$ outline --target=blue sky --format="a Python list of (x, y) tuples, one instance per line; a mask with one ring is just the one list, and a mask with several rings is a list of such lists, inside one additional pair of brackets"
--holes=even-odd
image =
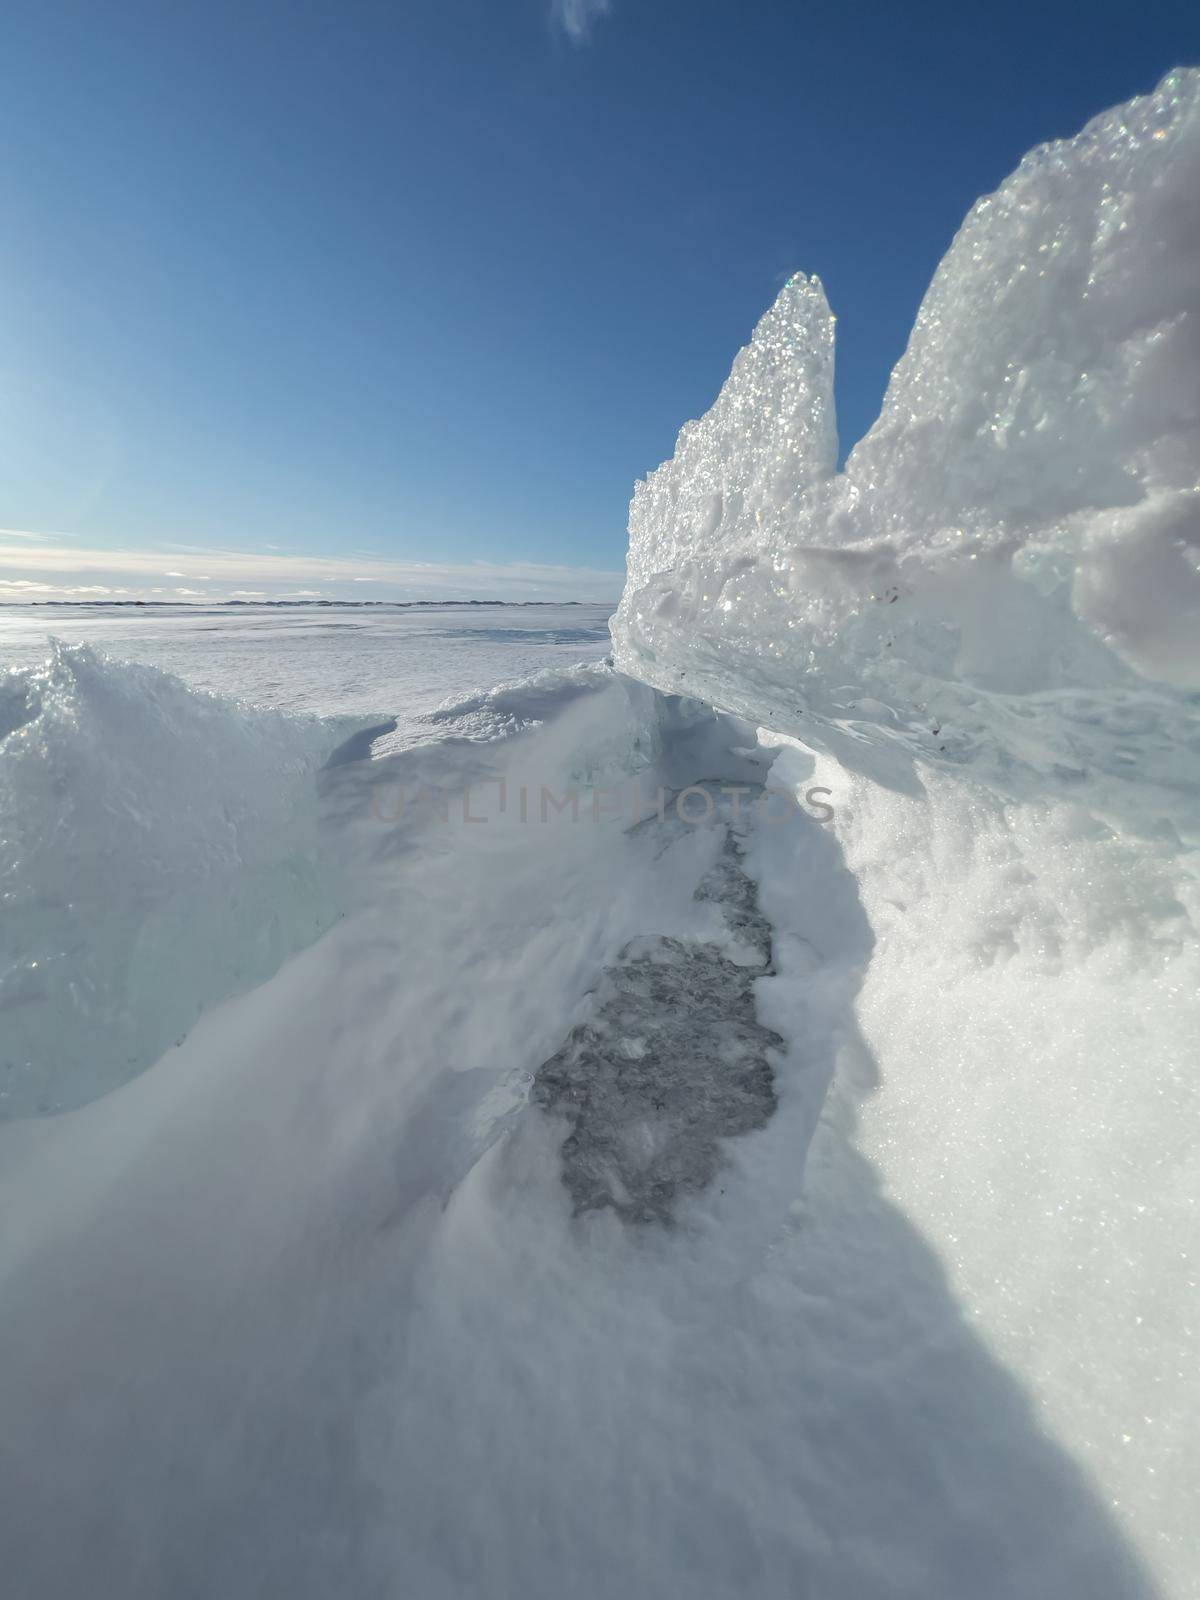
[(0, 536), (0, 598), (110, 589), (188, 598), (232, 592), (616, 597), (631, 484), (671, 452), (678, 426), (710, 404), (737, 349), (791, 270), (819, 271), (839, 319), (839, 418), (844, 450), (869, 427), (927, 281), (969, 206), (1040, 140), (1071, 134), (1094, 112), (1152, 86), (1171, 65), (1200, 59), (1200, 8), (1185, 3), (805, 6), (772, 0), (211, 0), (8, 0), (0, 113), (5, 245), (0, 266), (0, 527), (39, 537)]

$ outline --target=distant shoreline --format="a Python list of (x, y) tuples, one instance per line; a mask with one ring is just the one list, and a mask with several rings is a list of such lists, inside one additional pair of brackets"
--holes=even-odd
[(184, 600), (62, 600), (0, 601), (0, 609), (25, 609), (34, 607), (109, 608), (146, 609), (153, 608), (186, 609), (243, 608), (329, 608), (380, 609), (513, 608), (554, 608), (617, 605), (618, 601), (544, 600), (511, 601), (497, 600), (425, 600), (409, 601), (310, 599), (283, 600), (217, 599), (204, 601)]

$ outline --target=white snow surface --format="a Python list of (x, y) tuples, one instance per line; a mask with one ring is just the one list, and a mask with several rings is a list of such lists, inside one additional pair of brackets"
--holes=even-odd
[(56, 1111), (91, 1100), (147, 1067), (190, 1026), (206, 1003), (267, 977), (334, 920), (334, 897), (318, 860), (315, 773), (339, 743), (338, 725), (233, 706), (152, 668), (110, 662), (83, 646), (56, 646), (44, 667), (0, 675), (0, 1013), (5, 1023), (0, 1052), (0, 1116)]
[[(863, 986), (877, 939), (835, 829), (799, 815), (751, 828), (746, 860), (774, 926), (775, 971), (756, 982), (760, 1020), (788, 1042), (776, 1055), (777, 1110), (763, 1129), (729, 1142), (719, 1180), (678, 1208), (673, 1225), (629, 1226), (607, 1210), (574, 1217), (558, 1171), (563, 1128), (528, 1104), (530, 1077), (584, 1015), (599, 973), (636, 936), (724, 939), (714, 906), (693, 893), (722, 845), (718, 826), (662, 828), (650, 803), (644, 827), (592, 800), (637, 778), (647, 798), (701, 775), (735, 784), (787, 762), (779, 781), (807, 785), (813, 758), (757, 742), (753, 729), (662, 698), (602, 669), (586, 691), (568, 678), (557, 714), (499, 741), (448, 740), (326, 774), (322, 819), (345, 876), (345, 919), (268, 983), (207, 1013), (155, 1069), (78, 1112), (3, 1128), (4, 1251), (0, 1372), (6, 1561), (29, 1595), (390, 1595), (899, 1596), (1152, 1595), (1147, 1556), (1123, 1530), (1088, 1464), (1047, 1430), (1044, 1406), (972, 1323), (938, 1253), (895, 1202), (856, 1140), (857, 1104), (891, 1069), (864, 1033)], [(1111, 1387), (1112, 1369), (1085, 1394), (1100, 1453), (1139, 1398)], [(1034, 1239), (1042, 1273), (1087, 1231), (1042, 1218), (1019, 1250), (1017, 1282), (1026, 1286)], [(1168, 1509), (1133, 1502), (1155, 1531), (1182, 1536), (1170, 1457), (1150, 1451)], [(516, 801), (575, 780), (587, 793), (578, 822)], [(984, 1255), (1026, 1215), (999, 1195), (976, 1250)], [(446, 811), (398, 803), (400, 790), (454, 794)], [(916, 1160), (956, 1170), (952, 1151), (921, 1143)], [(900, 1068), (931, 1042), (900, 1033)], [(1065, 1282), (1095, 1312), (1095, 1282)], [(952, 1076), (941, 1033), (932, 1070)], [(1018, 989), (989, 995), (1002, 1014)]]
[(611, 605), (434, 605), (342, 604), (137, 605), (132, 604), (0, 605), (0, 668), (36, 668), (44, 660), (50, 638), (91, 645), (107, 655), (160, 667), (191, 685), (260, 708), (324, 716), (398, 720), (393, 745), (414, 744), (430, 737), (424, 719), (448, 698), (485, 690), (499, 679), (511, 680), (607, 655), (611, 648), (608, 626)]
[[(289, 792), (315, 813), (320, 867), (337, 886), (338, 922), (259, 986), (212, 1004), (151, 1069), (80, 1110), (0, 1124), (0, 1523), (6, 1572), (22, 1597), (520, 1597), (878, 1600), (1181, 1600), (1196, 1595), (1195, 1063), (1200, 1057), (1194, 606), (1197, 75), (1181, 72), (1072, 140), (1036, 153), (970, 217), (934, 282), (876, 428), (835, 473), (831, 320), (816, 282), (795, 279), (739, 359), (721, 401), (633, 500), (629, 585), (613, 630), (618, 663), (562, 664), (490, 690), (457, 683), (366, 755), (363, 741)], [(681, 823), (672, 797), (701, 784), (795, 795), (792, 809), (746, 807), (739, 860), (772, 927), (771, 963), (749, 983), (757, 1026), (773, 1034), (774, 1114), (722, 1146), (725, 1166), (665, 1222), (631, 1223), (606, 1207), (575, 1214), (561, 1173), (566, 1124), (534, 1103), (534, 1075), (593, 1016), (605, 969), (639, 951), (695, 946), (744, 964), (735, 918), (707, 891), (731, 833), (702, 803)], [(123, 699), (122, 727), (179, 723), (208, 753), (286, 738), (266, 712), (214, 702), (160, 674), (61, 650), (44, 675), (55, 710), (11, 770), (38, 775), (48, 827), (100, 773), (95, 810), (70, 848), (109, 850), (111, 895), (121, 902), (130, 796), (151, 795), (171, 727), (116, 742), (119, 766), (74, 751), (110, 742), (91, 707)], [(678, 1075), (696, 1017), (665, 1002), (654, 1037)], [(652, 1162), (661, 1129), (642, 1101), (637, 1120), (611, 1131), (628, 1159)], [(247, 805), (280, 806), (248, 756)], [(205, 777), (196, 804), (229, 807), (220, 778)], [(22, 885), (42, 882), (36, 853), (16, 865)], [(400, 689), (354, 711), (398, 713)], [(646, 1040), (624, 1041), (645, 1087)]]

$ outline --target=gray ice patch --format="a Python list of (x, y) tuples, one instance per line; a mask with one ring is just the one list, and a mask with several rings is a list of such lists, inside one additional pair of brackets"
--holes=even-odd
[(535, 1074), (531, 1099), (547, 1111), (566, 1118), (571, 1128), (562, 1146), (563, 1178), (577, 1213), (608, 1206), (630, 1222), (670, 1221), (677, 1194), (703, 1190), (723, 1163), (720, 1140), (763, 1127), (775, 1110), (774, 1076), (768, 1052), (785, 1041), (757, 1021), (753, 982), (771, 969), (771, 928), (758, 909), (756, 886), (742, 867), (742, 850), (733, 828), (728, 826), (724, 849), (697, 889), (695, 899), (714, 901), (749, 959), (740, 961), (716, 943), (657, 936), (636, 939), (625, 946), (598, 986), (591, 1015)]

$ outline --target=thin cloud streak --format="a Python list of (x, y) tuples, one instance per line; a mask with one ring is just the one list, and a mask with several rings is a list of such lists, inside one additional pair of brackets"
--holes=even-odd
[(612, 0), (552, 0), (552, 18), (574, 44), (586, 44), (596, 20), (610, 13)]

